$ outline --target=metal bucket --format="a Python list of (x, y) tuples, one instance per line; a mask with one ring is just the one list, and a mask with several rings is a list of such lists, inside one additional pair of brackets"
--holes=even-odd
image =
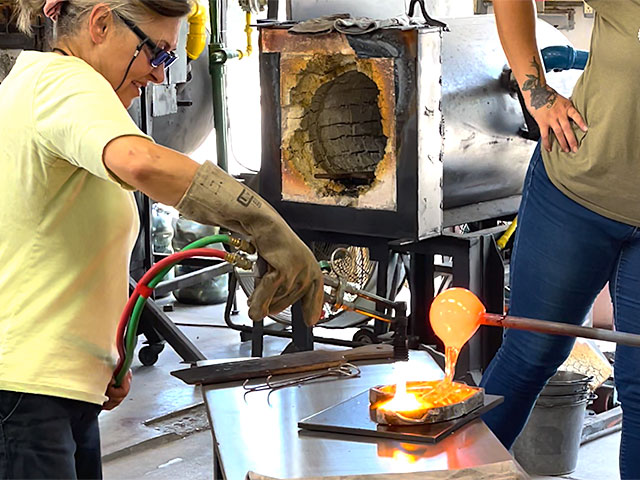
[(586, 406), (591, 398), (591, 394), (588, 388), (589, 376), (565, 372), (558, 372), (544, 389), (537, 401), (527, 424), (513, 446), (514, 457), (529, 474), (538, 475), (562, 475), (571, 473), (576, 469)]
[(540, 396), (553, 396), (566, 395), (583, 394), (589, 391), (589, 383), (593, 377), (588, 377), (582, 374), (566, 371), (558, 371), (549, 381), (542, 391)]

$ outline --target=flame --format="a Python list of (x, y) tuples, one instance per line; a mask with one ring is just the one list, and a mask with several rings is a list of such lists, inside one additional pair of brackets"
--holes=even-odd
[(423, 405), (415, 394), (408, 391), (406, 381), (403, 381), (396, 384), (396, 393), (392, 399), (384, 403), (378, 407), (380, 409), (397, 412), (408, 412), (418, 410), (424, 407)]
[(394, 461), (403, 463), (408, 464), (413, 464), (417, 462), (418, 458), (417, 456), (407, 453), (401, 450), (394, 449), (391, 455)]
[[(427, 410), (461, 402), (475, 394), (477, 390), (464, 384), (455, 382), (451, 383), (444, 380), (439, 381), (401, 382), (395, 385), (395, 393), (394, 397), (387, 401), (375, 406), (377, 409), (389, 412), (414, 414), (419, 413), (424, 414)], [(382, 390), (392, 394), (394, 386), (390, 385), (382, 388)], [(414, 417), (417, 415), (409, 415)]]
[(407, 412), (416, 410), (422, 408), (419, 400), (415, 393), (409, 391), (407, 379), (410, 378), (411, 372), (409, 364), (402, 362), (394, 364), (395, 375), (396, 373), (398, 380), (395, 386), (395, 391), (392, 399), (382, 404), (378, 407), (386, 410), (398, 412)]

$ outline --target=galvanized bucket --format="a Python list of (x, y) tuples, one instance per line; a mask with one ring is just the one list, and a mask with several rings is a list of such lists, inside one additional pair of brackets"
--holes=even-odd
[(534, 475), (563, 475), (571, 473), (576, 469), (586, 406), (593, 396), (587, 386), (590, 378), (581, 374), (566, 372), (558, 372), (544, 389), (537, 401), (526, 426), (514, 444), (512, 449), (515, 458), (528, 473)]

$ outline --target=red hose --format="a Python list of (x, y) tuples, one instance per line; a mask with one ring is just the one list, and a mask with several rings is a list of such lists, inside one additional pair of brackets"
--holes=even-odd
[(214, 249), (206, 248), (198, 248), (178, 252), (170, 255), (153, 265), (143, 276), (138, 282), (134, 290), (128, 300), (120, 318), (116, 335), (116, 340), (119, 358), (115, 371), (118, 372), (123, 365), (126, 353), (124, 342), (126, 327), (136, 302), (140, 294), (141, 286), (147, 287), (150, 281), (158, 275), (164, 269), (173, 265), (186, 258), (197, 257), (215, 257), (225, 260), (226, 252)]

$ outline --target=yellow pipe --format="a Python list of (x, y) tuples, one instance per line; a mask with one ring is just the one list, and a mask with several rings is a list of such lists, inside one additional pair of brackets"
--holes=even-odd
[(189, 59), (194, 60), (198, 58), (205, 48), (207, 44), (206, 37), (206, 27), (208, 23), (208, 14), (207, 9), (200, 1), (196, 1), (188, 18), (189, 28), (187, 38), (187, 55)]
[(504, 249), (509, 240), (515, 231), (517, 227), (517, 215), (510, 225), (502, 236), (497, 240), (497, 245), (500, 250)]
[(245, 25), (244, 32), (246, 33), (247, 41), (246, 51), (237, 50), (239, 54), (239, 59), (242, 59), (251, 55), (253, 50), (252, 43), (252, 36), (253, 30), (251, 27), (251, 22), (252, 18), (250, 12), (245, 12)]

